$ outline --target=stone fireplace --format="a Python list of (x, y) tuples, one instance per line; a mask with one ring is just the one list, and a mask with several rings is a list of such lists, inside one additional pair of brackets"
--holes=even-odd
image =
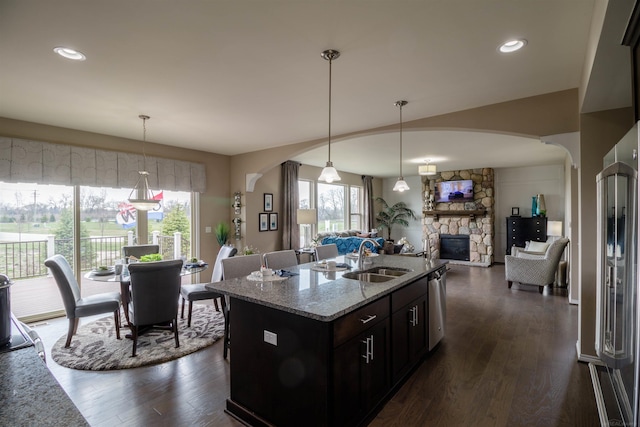
[[(423, 177), (423, 239), (428, 239), (430, 246), (432, 258), (449, 259), (450, 263), (462, 264), (488, 267), (493, 263), (494, 237), (494, 180), (493, 169), (489, 168), (441, 172), (435, 175)], [(435, 183), (440, 181), (463, 180), (472, 179), (474, 186), (474, 202), (462, 202), (434, 203), (430, 199), (434, 193)], [(468, 259), (452, 259), (463, 257), (458, 254), (452, 255), (448, 246), (444, 248), (445, 253), (441, 254), (443, 236), (460, 245), (468, 245)], [(459, 248), (453, 251), (458, 252)]]

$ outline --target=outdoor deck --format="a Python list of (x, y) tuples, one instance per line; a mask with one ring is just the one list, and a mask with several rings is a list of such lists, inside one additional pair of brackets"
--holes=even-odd
[[(61, 296), (55, 281), (52, 276), (34, 278), (17, 280), (13, 280), (14, 284), (10, 287), (11, 303), (11, 309), (13, 313), (17, 318), (31, 321), (40, 318), (41, 313), (60, 312), (64, 313), (64, 308)], [(105, 282), (95, 281), (83, 278), (81, 283), (82, 297), (104, 292), (111, 292), (120, 290), (119, 282)], [(182, 277), (182, 284), (193, 283), (198, 283), (200, 276), (205, 282), (210, 279), (211, 271), (206, 271), (200, 274), (195, 274)]]

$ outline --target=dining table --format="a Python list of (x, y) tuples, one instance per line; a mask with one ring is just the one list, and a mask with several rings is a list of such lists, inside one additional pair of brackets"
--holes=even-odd
[[(130, 325), (128, 308), (130, 300), (130, 278), (126, 264), (122, 264), (122, 274), (116, 274), (116, 266), (111, 266), (106, 269), (93, 269), (85, 274), (84, 277), (89, 280), (95, 281), (119, 283), (122, 303), (127, 326)], [(181, 276), (185, 276), (199, 273), (205, 271), (208, 267), (208, 263), (204, 262), (200, 262), (196, 263), (185, 263), (181, 271)]]

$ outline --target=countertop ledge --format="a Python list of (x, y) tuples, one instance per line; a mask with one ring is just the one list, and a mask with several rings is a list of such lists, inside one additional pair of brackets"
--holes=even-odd
[(0, 381), (3, 385), (0, 389), (0, 398), (2, 402), (0, 406), (0, 424), (10, 426), (89, 426), (87, 422), (38, 355), (33, 346), (0, 354)]
[(302, 264), (285, 269), (298, 274), (281, 281), (259, 282), (249, 280), (245, 277), (205, 284), (207, 288), (229, 296), (294, 314), (325, 322), (330, 322), (429, 274), (447, 264), (447, 261), (436, 260), (429, 263), (423, 258), (392, 255), (381, 255), (367, 260), (364, 270), (374, 267), (388, 267), (403, 268), (412, 270), (406, 274), (383, 283), (373, 283), (343, 278), (342, 276), (349, 271), (357, 271), (357, 261), (343, 256), (336, 257), (337, 263), (348, 263), (353, 269), (346, 271), (317, 271), (310, 269), (315, 263)]

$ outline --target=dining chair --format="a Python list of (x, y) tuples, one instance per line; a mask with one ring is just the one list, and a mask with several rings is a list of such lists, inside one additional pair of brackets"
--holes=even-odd
[[(251, 272), (260, 270), (262, 266), (262, 256), (259, 254), (254, 254), (243, 256), (223, 259), (222, 261), (223, 273), (224, 280), (248, 276)], [(225, 306), (223, 309), (225, 319), (224, 332), (224, 346), (223, 355), (225, 359), (227, 358), (228, 350), (230, 346), (230, 335), (229, 331), (230, 319), (230, 303), (227, 296), (225, 296), (226, 302)]]
[(57, 254), (45, 260), (45, 264), (50, 270), (55, 280), (61, 294), (67, 318), (69, 319), (69, 323), (65, 348), (69, 347), (73, 336), (76, 333), (80, 317), (83, 317), (112, 312), (114, 315), (116, 334), (117, 339), (120, 339), (120, 309), (121, 297), (119, 292), (114, 292), (102, 293), (85, 297), (81, 296), (80, 288), (71, 267), (65, 257), (59, 254)]
[[(187, 327), (190, 327), (191, 323), (193, 302), (198, 301), (211, 299), (213, 300), (216, 311), (220, 311), (218, 306), (217, 299), (220, 298), (223, 312), (226, 305), (223, 295), (206, 288), (204, 283), (188, 284), (182, 285), (180, 292), (182, 301), (181, 312), (181, 318), (184, 318), (185, 301), (189, 301)], [(217, 256), (211, 278), (211, 283), (223, 280), (222, 261), (224, 259), (232, 257), (237, 253), (237, 249), (231, 246), (225, 245), (221, 247)]]
[(318, 261), (330, 258), (334, 258), (339, 255), (337, 246), (334, 242), (333, 244), (320, 245), (315, 248), (316, 260)]
[(130, 258), (131, 257), (138, 259), (144, 255), (156, 254), (160, 252), (159, 245), (155, 244), (146, 244), (144, 245), (138, 245), (122, 246), (122, 255), (125, 260), (125, 264), (129, 264)]
[(298, 260), (296, 254), (294, 250), (283, 250), (279, 251), (269, 252), (263, 255), (265, 266), (274, 270), (282, 269), (288, 267), (295, 266), (298, 264)]
[(131, 290), (131, 302), (129, 306), (129, 318), (133, 343), (132, 356), (136, 356), (138, 334), (142, 326), (167, 329), (167, 326), (161, 326), (168, 323), (170, 330), (174, 333), (175, 347), (179, 348), (179, 342), (177, 324), (178, 305), (177, 300), (180, 293), (181, 280), (182, 260), (176, 260), (134, 263), (129, 266)]

